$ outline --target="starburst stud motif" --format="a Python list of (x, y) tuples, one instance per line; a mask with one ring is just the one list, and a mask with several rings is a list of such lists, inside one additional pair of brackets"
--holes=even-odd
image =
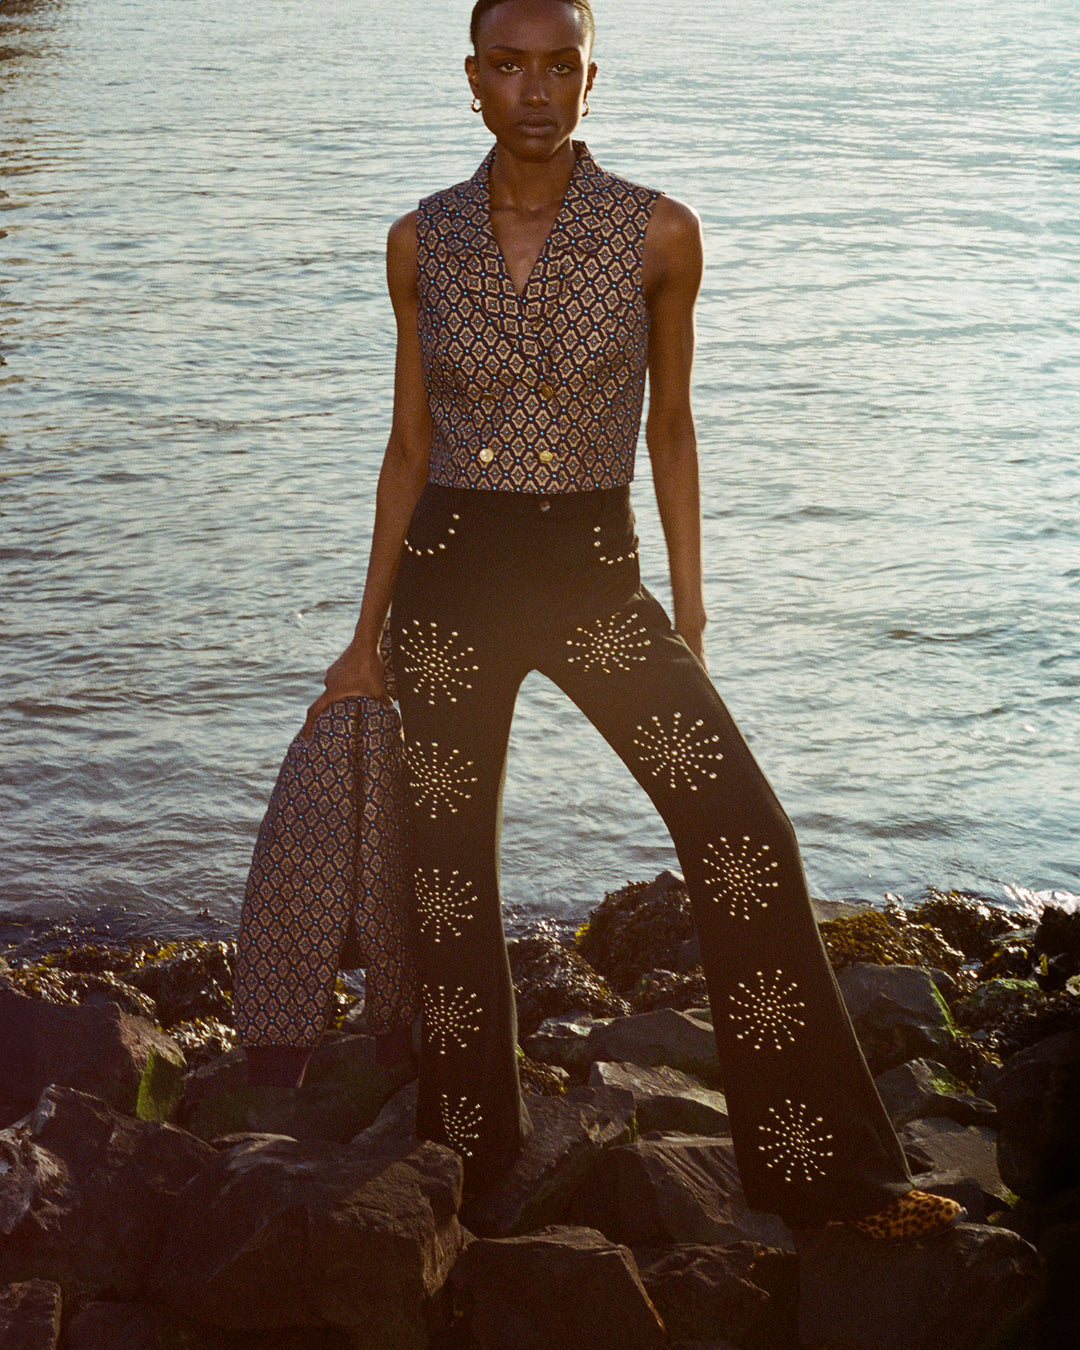
[(440, 638), (437, 622), (432, 621), (426, 625), (414, 619), (401, 638), (402, 669), (411, 679), (418, 694), (427, 692), (428, 704), (434, 705), (437, 698), (443, 697), (456, 704), (459, 693), (470, 691), (473, 687), (470, 677), (476, 674), (479, 668), (472, 660), (474, 649), (461, 642), (458, 632), (453, 631), (444, 639)]
[(570, 664), (580, 664), (585, 673), (597, 666), (606, 674), (611, 674), (614, 670), (627, 671), (636, 663), (647, 659), (642, 649), (651, 646), (647, 630), (633, 615), (620, 618), (616, 616), (597, 619), (587, 627), (578, 627), (574, 638), (567, 639), (566, 645), (575, 653), (567, 657)]
[(685, 724), (681, 711), (675, 711), (669, 726), (665, 726), (660, 716), (654, 715), (648, 723), (637, 726), (633, 744), (637, 748), (639, 760), (656, 777), (665, 777), (672, 791), (676, 791), (682, 782), (692, 791), (697, 791), (700, 783), (717, 777), (715, 766), (724, 756), (716, 747), (721, 741), (720, 735), (704, 735), (705, 721), (700, 718)]
[(411, 746), (407, 753), (407, 767), (415, 809), (427, 810), (432, 820), (436, 820), (442, 808), (456, 815), (461, 802), (471, 799), (471, 789), (479, 780), (470, 771), (475, 767), (473, 761), (465, 759), (456, 748), (444, 754), (436, 742), (429, 747)]
[(463, 881), (455, 868), (445, 880), (438, 869), (419, 868), (416, 873), (415, 884), (420, 933), (431, 932), (435, 943), (440, 943), (445, 935), (460, 937), (463, 930), (462, 925), (473, 918), (471, 905), (476, 899), (471, 882)]
[(805, 1027), (807, 1022), (799, 1015), (806, 1007), (805, 1002), (796, 998), (798, 987), (795, 982), (788, 982), (778, 969), (770, 978), (759, 970), (751, 983), (738, 982), (737, 991), (729, 996), (732, 1007), (731, 1021), (742, 1029), (735, 1032), (737, 1040), (750, 1042), (755, 1051), (760, 1051), (769, 1043), (778, 1052), (795, 1042), (797, 1029)]
[[(611, 566), (635, 559), (638, 555), (638, 550), (635, 546), (628, 553), (609, 558), (604, 550), (602, 537), (598, 537), (593, 540), (594, 547), (599, 551), (597, 555), (599, 562)], [(598, 525), (594, 527), (594, 535), (602, 536), (602, 526)]]
[(480, 1030), (481, 1007), (476, 995), (459, 987), (451, 990), (442, 985), (425, 987), (423, 993), (424, 1020), (427, 1033), (440, 1055), (445, 1055), (450, 1044), (454, 1043), (461, 1049), (468, 1049), (468, 1035)]
[(807, 1184), (828, 1174), (822, 1163), (835, 1155), (827, 1146), (834, 1138), (825, 1128), (822, 1116), (811, 1116), (808, 1106), (786, 1099), (782, 1109), (768, 1108), (769, 1123), (756, 1127), (763, 1137), (758, 1148), (765, 1156), (765, 1166), (770, 1170), (779, 1169), (786, 1183), (801, 1182)]
[(720, 836), (719, 845), (711, 843), (707, 846), (704, 862), (710, 888), (715, 890), (714, 899), (718, 902), (727, 901), (731, 917), (749, 920), (754, 908), (767, 908), (769, 897), (766, 892), (778, 889), (779, 882), (770, 878), (780, 864), (769, 857), (769, 845), (765, 844), (752, 852), (750, 836), (744, 836), (734, 849), (725, 836)]
[(455, 1150), (467, 1158), (475, 1155), (471, 1146), (479, 1140), (479, 1130), (481, 1122), (481, 1111), (478, 1104), (469, 1102), (465, 1097), (460, 1097), (456, 1105), (452, 1105), (449, 1097), (444, 1093), (441, 1097), (440, 1112), (444, 1130), (450, 1143)]

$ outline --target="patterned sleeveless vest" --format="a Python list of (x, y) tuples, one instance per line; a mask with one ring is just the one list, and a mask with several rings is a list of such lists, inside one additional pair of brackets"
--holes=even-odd
[(549, 494), (610, 488), (631, 482), (641, 418), (648, 356), (648, 314), (642, 286), (643, 238), (658, 194), (600, 169), (583, 143), (573, 143), (578, 157), (560, 213), (521, 297), (515, 291), (490, 225), (488, 181), (494, 148), (471, 179), (423, 200), (418, 211), (419, 339), (433, 425), (429, 480), (438, 485)]

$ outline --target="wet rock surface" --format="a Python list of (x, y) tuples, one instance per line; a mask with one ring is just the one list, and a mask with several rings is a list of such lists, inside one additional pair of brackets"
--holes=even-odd
[(525, 1040), (549, 1017), (585, 1014), (596, 1016), (615, 1016), (628, 1014), (631, 1010), (629, 1003), (615, 993), (603, 976), (598, 974), (573, 948), (565, 945), (553, 934), (541, 932), (531, 936), (511, 940), (507, 945), (516, 996), (519, 1038)]

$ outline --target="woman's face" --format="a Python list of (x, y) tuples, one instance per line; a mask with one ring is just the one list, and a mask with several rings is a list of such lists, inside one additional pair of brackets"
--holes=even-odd
[(546, 161), (566, 144), (579, 123), (586, 95), (592, 84), (596, 68), (590, 61), (589, 35), (580, 11), (561, 0), (506, 0), (482, 16), (475, 55), (467, 56), (465, 65), (472, 91), (482, 104), (484, 121), (500, 143), (517, 157), (529, 161)]

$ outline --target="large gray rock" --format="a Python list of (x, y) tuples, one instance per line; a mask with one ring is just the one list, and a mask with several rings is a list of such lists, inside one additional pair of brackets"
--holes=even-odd
[(971, 1220), (978, 1222), (1009, 1203), (1011, 1196), (998, 1171), (996, 1133), (984, 1126), (963, 1126), (948, 1118), (933, 1118), (909, 1122), (898, 1133), (919, 1188), (953, 1196), (967, 1207)]
[(453, 1282), (466, 1304), (470, 1328), (482, 1350), (596, 1350), (602, 1347), (617, 1347), (621, 1350), (658, 1350), (665, 1342), (664, 1325), (644, 1289), (631, 1253), (591, 1229), (553, 1226), (526, 1236), (472, 1242), (454, 1270)]
[(875, 1084), (894, 1127), (899, 1127), (915, 1119), (945, 1116), (962, 1125), (997, 1126), (998, 1111), (992, 1103), (964, 1092), (947, 1068), (931, 1060), (919, 1059), (899, 1065), (876, 1077)]
[(860, 1044), (873, 1072), (877, 1074), (908, 1060), (922, 1057), (937, 1058), (955, 1042), (955, 1031), (947, 1008), (930, 975), (917, 967), (858, 963), (843, 968), (836, 976)]
[(539, 1062), (563, 1068), (572, 1075), (585, 1075), (588, 1071), (590, 1063), (589, 1037), (598, 1026), (607, 1025), (610, 1020), (579, 1016), (547, 1018), (533, 1034), (522, 1041), (522, 1047), (529, 1056)]
[(563, 1219), (571, 1196), (607, 1150), (632, 1138), (635, 1105), (631, 1094), (617, 1089), (578, 1087), (560, 1097), (526, 1096), (534, 1133), (516, 1163), (491, 1190), (470, 1200), (462, 1216), (470, 1231), (486, 1236), (508, 1236), (520, 1234)]
[(659, 1246), (673, 1243), (724, 1244), (746, 1239), (777, 1247), (792, 1247), (792, 1236), (777, 1216), (751, 1210), (745, 1202), (731, 1141), (677, 1136), (671, 1138), (642, 1140), (607, 1151), (577, 1192), (569, 1209), (574, 1222), (597, 1228), (612, 1240), (638, 1246)]
[(35, 1279), (0, 1287), (0, 1346), (5, 1350), (56, 1350), (60, 1333), (62, 1298), (59, 1286), (47, 1280)]
[(345, 1144), (269, 1139), (242, 1144), (223, 1154), (183, 1194), (151, 1281), (150, 1294), (158, 1301), (210, 1325), (239, 1329), (328, 1326), (347, 1328), (355, 1350), (421, 1350), (444, 1314), (440, 1294), (465, 1239), (457, 1217), (462, 1185), (461, 1158), (441, 1145), (426, 1142), (388, 1165)]
[(1038, 1303), (1042, 1290), (1042, 1263), (1037, 1251), (1009, 1230), (965, 1224), (926, 1239), (892, 1243), (868, 1240), (846, 1225), (832, 1225), (799, 1234), (799, 1345), (806, 1350), (937, 1350), (986, 1350)]
[(249, 1130), (280, 1133), (299, 1139), (324, 1139), (344, 1143), (371, 1124), (386, 1101), (415, 1074), (408, 1060), (389, 1069), (375, 1062), (375, 1037), (329, 1032), (313, 1051), (302, 1088), (249, 1086), (243, 1050), (233, 1050), (186, 1076), (179, 1123), (203, 1139)]
[(718, 1335), (738, 1346), (775, 1347), (794, 1345), (797, 1290), (797, 1262), (793, 1253), (766, 1248), (749, 1241), (720, 1246), (685, 1244), (667, 1248), (634, 1250), (641, 1278), (673, 1341), (714, 1344)]
[(150, 1120), (171, 1119), (179, 1102), (185, 1059), (175, 1042), (151, 1022), (122, 1011), (116, 1004), (90, 1005), (57, 1004), (25, 996), (0, 983), (0, 1097), (11, 1101), (20, 1114), (30, 1110), (49, 1084), (74, 1088), (98, 1097), (122, 1111)]
[(664, 1008), (652, 1012), (614, 1019), (590, 1032), (585, 1052), (589, 1062), (627, 1062), (645, 1067), (666, 1066), (691, 1074), (711, 1084), (719, 1085), (720, 1069), (713, 1030), (710, 1025), (687, 1012)]
[(67, 1299), (94, 1298), (103, 1295), (136, 1299), (163, 1240), (178, 1193), (215, 1159), (212, 1149), (173, 1126), (132, 1120), (92, 1097), (69, 1088), (48, 1087), (32, 1114), (0, 1134), (0, 1234), (0, 1282), (39, 1277), (57, 1282)]
[(1080, 1186), (1080, 1031), (1057, 1034), (1010, 1057), (997, 1076), (983, 1088), (1000, 1112), (998, 1159), (1002, 1177), (1013, 1190), (1031, 1200)]
[(706, 1088), (691, 1076), (665, 1066), (646, 1068), (628, 1063), (606, 1063), (601, 1061), (591, 1064), (588, 1082), (590, 1086), (611, 1087), (629, 1091), (634, 1098), (638, 1134), (643, 1135), (650, 1132), (680, 1132), (696, 1135), (725, 1135), (729, 1133), (729, 1121), (726, 1102), (722, 1093)]

